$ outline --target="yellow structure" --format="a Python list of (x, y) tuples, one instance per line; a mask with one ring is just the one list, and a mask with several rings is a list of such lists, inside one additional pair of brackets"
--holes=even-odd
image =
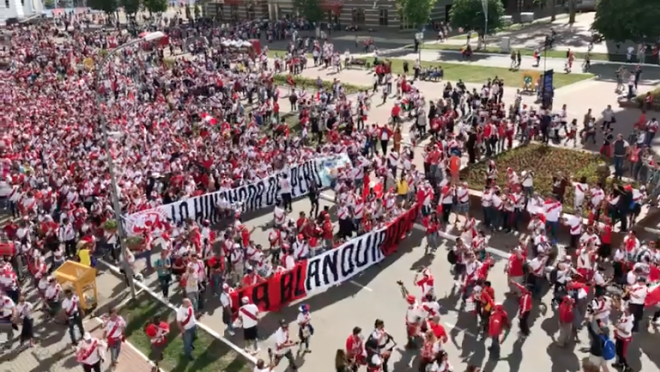
[(73, 289), (79, 297), (81, 306), (85, 310), (89, 309), (97, 305), (97, 293), (96, 278), (97, 270), (74, 261), (67, 261), (54, 271), (53, 276), (63, 288), (67, 287)]

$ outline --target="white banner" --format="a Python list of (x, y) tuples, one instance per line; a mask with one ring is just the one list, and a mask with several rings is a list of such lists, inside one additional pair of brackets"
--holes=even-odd
[[(126, 230), (129, 235), (137, 234), (142, 228), (170, 219), (175, 223), (186, 220), (190, 218), (197, 221), (209, 220), (212, 224), (218, 221), (214, 208), (223, 197), (230, 204), (242, 204), (244, 212), (275, 206), (280, 197), (279, 179), (283, 173), (268, 177), (260, 181), (229, 190), (220, 191), (161, 206), (153, 209), (133, 214), (124, 219)], [(308, 161), (289, 170), (288, 175), (292, 188), (292, 199), (308, 195), (310, 181), (314, 179), (320, 190), (330, 186), (331, 180), (329, 169), (341, 166), (351, 161), (346, 155), (327, 157)]]
[(307, 264), (305, 284), (306, 291), (308, 295), (314, 291), (326, 289), (339, 284), (364, 271), (375, 264), (381, 262), (385, 257), (381, 249), (381, 245), (386, 241), (387, 233), (387, 228), (383, 228), (350, 240), (339, 247), (308, 260)]

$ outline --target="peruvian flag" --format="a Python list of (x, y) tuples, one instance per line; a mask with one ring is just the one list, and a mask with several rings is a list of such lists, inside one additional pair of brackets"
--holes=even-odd
[(656, 282), (650, 286), (649, 291), (646, 297), (645, 302), (645, 307), (651, 307), (657, 305), (660, 301), (660, 282)]
[(200, 115), (204, 122), (205, 122), (211, 125), (216, 125), (217, 123), (217, 119), (207, 113), (203, 113)]
[(366, 183), (364, 189), (363, 194), (363, 198), (367, 198), (372, 188), (377, 198), (382, 198), (384, 193), (384, 187), (382, 182), (381, 179), (377, 179), (377, 180)]

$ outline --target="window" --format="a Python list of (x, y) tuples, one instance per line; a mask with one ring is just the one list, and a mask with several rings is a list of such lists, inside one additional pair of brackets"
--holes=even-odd
[(387, 26), (388, 24), (388, 9), (382, 8), (379, 11), (379, 25), (383, 26)]
[(256, 17), (254, 9), (254, 5), (248, 5), (250, 6), (246, 6), (247, 15), (247, 19), (250, 20), (254, 20)]
[(230, 5), (230, 10), (231, 20), (237, 22), (235, 21), (239, 21), (238, 8), (238, 6), (236, 5)]
[(354, 8), (353, 10), (352, 8), (352, 22), (355, 24), (361, 24), (365, 23), (366, 18), (364, 9), (359, 8), (361, 9)]
[(224, 20), (224, 8), (223, 4), (217, 4), (216, 2), (216, 19), (221, 21)]

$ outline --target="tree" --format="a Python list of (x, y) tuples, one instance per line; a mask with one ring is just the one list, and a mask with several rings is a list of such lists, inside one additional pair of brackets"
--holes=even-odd
[(318, 23), (322, 21), (326, 12), (322, 8), (319, 0), (294, 0), (293, 3), (294, 9), (296, 10), (304, 17), (310, 22), (316, 22), (318, 28)]
[(119, 3), (123, 8), (124, 6), (124, 11), (128, 17), (136, 14), (138, 11), (140, 7), (140, 0), (120, 0)]
[(103, 11), (108, 14), (111, 14), (117, 10), (118, 6), (118, 2), (115, 0), (88, 0), (87, 5), (95, 10)]
[(168, 0), (143, 0), (143, 3), (146, 9), (151, 13), (159, 13), (167, 11), (168, 5)]
[(596, 13), (592, 28), (600, 34), (603, 38), (617, 42), (623, 42), (627, 40), (635, 42), (653, 42), (657, 41), (660, 34), (660, 6), (656, 3), (646, 0), (598, 0), (596, 7)]
[(434, 7), (437, 0), (395, 0), (396, 4), (397, 10), (402, 19), (406, 20), (408, 24), (414, 25), (420, 27), (427, 25), (429, 23), (431, 12)]
[[(450, 12), (450, 23), (454, 29), (463, 28), (466, 30), (473, 30), (477, 31), (479, 35), (483, 36), (486, 25), (482, 3), (482, 0), (454, 0)], [(486, 0), (488, 7), (487, 28), (486, 33), (492, 33), (502, 26), (502, 18), (505, 14), (504, 8), (500, 0)]]
[(569, 24), (571, 24), (575, 23), (576, 14), (577, 8), (576, 0), (569, 0)]

